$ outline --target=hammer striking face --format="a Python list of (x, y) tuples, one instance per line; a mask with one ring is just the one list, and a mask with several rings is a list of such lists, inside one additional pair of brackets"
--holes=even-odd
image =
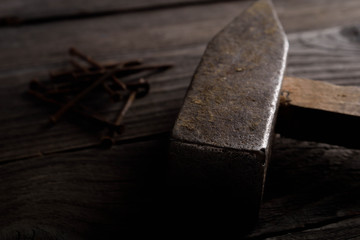
[(218, 211), (223, 216), (235, 216), (238, 221), (250, 223), (256, 218), (261, 199), (263, 186), (270, 149), (271, 142), (281, 85), (285, 68), (288, 48), (288, 43), (285, 34), (269, 0), (260, 0), (254, 4), (232, 22), (211, 40), (194, 75), (183, 105), (173, 130), (170, 148), (169, 181), (172, 186), (179, 186), (177, 198), (181, 198), (179, 205), (187, 203), (187, 208), (193, 204), (193, 214)]

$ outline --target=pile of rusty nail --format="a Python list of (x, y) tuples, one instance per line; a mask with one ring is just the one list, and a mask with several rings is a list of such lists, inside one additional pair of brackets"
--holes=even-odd
[[(171, 64), (153, 65), (144, 65), (141, 60), (133, 60), (121, 62), (113, 64), (101, 64), (90, 57), (84, 54), (75, 48), (70, 48), (69, 53), (73, 58), (69, 61), (74, 68), (72, 71), (65, 71), (54, 73), (50, 73), (50, 81), (40, 81), (34, 78), (30, 83), (29, 93), (42, 101), (59, 107), (58, 111), (50, 117), (50, 121), (53, 125), (68, 111), (75, 113), (99, 125), (106, 127), (108, 131), (101, 139), (101, 145), (110, 147), (114, 143), (116, 135), (120, 134), (124, 131), (123, 120), (125, 115), (136, 98), (142, 98), (148, 94), (150, 87), (149, 82), (142, 77), (129, 81), (124, 81), (121, 79), (147, 71), (151, 74), (168, 69), (173, 66)], [(123, 102), (121, 109), (114, 121), (110, 121), (80, 104), (80, 101), (97, 89), (105, 90), (103, 92), (108, 94), (110, 98), (113, 102)], [(85, 62), (87, 67), (83, 66), (78, 60)]]

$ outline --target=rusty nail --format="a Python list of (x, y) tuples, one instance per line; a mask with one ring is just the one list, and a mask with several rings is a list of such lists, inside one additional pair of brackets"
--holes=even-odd
[(50, 121), (54, 123), (56, 123), (59, 119), (65, 112), (71, 108), (80, 100), (85, 96), (99, 85), (101, 84), (110, 77), (119, 69), (117, 68), (112, 69), (114, 70), (109, 71), (98, 79), (99, 80), (94, 81), (91, 85), (82, 91), (66, 104), (61, 108), (53, 115), (50, 117)]
[[(148, 70), (164, 70), (169, 68), (173, 66), (168, 64), (166, 65), (149, 65), (131, 66), (119, 68), (113, 73), (116, 74), (132, 72), (138, 72)], [(102, 74), (103, 74), (103, 70), (96, 70), (98, 71), (93, 71), (89, 73), (75, 73), (74, 76), (80, 79), (86, 77), (91, 77), (98, 76)]]
[(114, 130), (115, 129), (110, 129), (107, 135), (102, 137), (101, 140), (101, 145), (104, 147), (110, 148), (115, 142), (115, 138), (116, 132), (121, 133), (123, 130), (123, 126), (121, 123), (127, 111), (128, 111), (132, 104), (136, 96), (136, 91), (132, 91), (129, 96), (124, 106), (117, 117), (114, 124), (118, 128)]
[(121, 134), (124, 130), (124, 126), (122, 125), (118, 125), (116, 129), (109, 129), (107, 134), (102, 137), (101, 136), (100, 144), (102, 147), (107, 148), (111, 148), (112, 145), (115, 144), (116, 141), (115, 140), (116, 134)]
[(136, 91), (132, 91), (129, 96), (124, 106), (117, 117), (115, 121), (115, 126), (120, 126), (121, 123), (125, 115), (131, 106), (133, 102), (135, 99), (136, 95)]
[(105, 69), (107, 70), (111, 70), (115, 68), (115, 66), (123, 66), (123, 68), (119, 69), (114, 74), (120, 73), (139, 72), (137, 71), (163, 69), (171, 67), (173, 65), (149, 65), (145, 66), (139, 65), (142, 63), (138, 60), (132, 60), (130, 61), (124, 62), (120, 62), (116, 64), (111, 64), (103, 65), (104, 69), (100, 69), (97, 67), (92, 67), (88, 68), (88, 72), (61, 71), (57, 72), (50, 72), (49, 75), (52, 80), (68, 80), (69, 78), (74, 79), (92, 78), (97, 77), (103, 74)]
[(140, 98), (143, 97), (149, 93), (150, 87), (149, 82), (142, 78), (137, 82), (129, 83), (127, 84), (127, 88), (130, 90), (136, 91), (136, 98)]
[[(115, 126), (112, 122), (110, 122), (95, 114), (90, 114), (85, 111), (85, 108), (84, 110), (76, 109), (72, 109), (72, 111), (84, 117), (95, 120), (95, 121), (100, 123), (104, 125), (105, 126), (109, 127), (109, 128), (117, 131), (121, 130), (119, 126)], [(53, 99), (49, 98), (42, 94), (36, 91), (32, 90), (28, 90), (29, 93), (40, 100), (41, 100), (44, 102), (59, 106), (63, 106), (64, 104), (60, 102)]]
[(143, 61), (140, 59), (134, 59), (136, 60), (131, 60), (124, 62), (123, 63), (124, 67), (129, 67), (134, 66), (141, 65)]
[(97, 62), (90, 57), (82, 53), (77, 49), (73, 47), (72, 46), (69, 50), (69, 54), (75, 56), (76, 56), (83, 60), (87, 62), (91, 65), (99, 69), (104, 69), (102, 65)]
[(111, 99), (115, 102), (117, 102), (121, 100), (122, 99), (122, 95), (121, 92), (117, 91), (115, 91), (107, 84), (109, 83), (103, 82), (103, 86), (105, 90), (109, 93)]
[(127, 87), (125, 83), (120, 80), (115, 76), (113, 74), (112, 78), (115, 83), (123, 90), (127, 90)]
[(109, 94), (111, 96), (115, 94), (115, 91), (109, 86), (107, 82), (103, 82), (103, 86), (104, 88)]
[(36, 78), (32, 79), (30, 82), (30, 86), (29, 86), (31, 90), (45, 90), (48, 88), (43, 84)]
[(107, 136), (103, 136), (100, 141), (100, 145), (104, 148), (111, 148), (114, 143), (115, 145), (115, 141), (113, 136), (111, 135), (105, 135)]
[(81, 72), (88, 73), (89, 71), (89, 70), (77, 62), (72, 59), (70, 59), (70, 63), (78, 70)]

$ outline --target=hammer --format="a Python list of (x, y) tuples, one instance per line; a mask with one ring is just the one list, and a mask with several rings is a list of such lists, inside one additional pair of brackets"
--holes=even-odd
[(274, 132), (278, 132), (282, 136), (346, 146), (352, 148), (360, 148), (360, 143), (350, 136), (360, 136), (360, 88), (337, 86), (328, 83), (292, 77), (284, 77), (288, 48), (288, 41), (270, 0), (259, 0), (236, 18), (210, 41), (197, 68), (174, 126), (170, 143), (168, 182), (171, 207), (169, 211), (181, 224), (197, 226), (199, 223), (212, 228), (220, 226), (241, 231), (245, 231), (253, 226), (257, 219), (265, 182), (266, 171), (269, 162)]

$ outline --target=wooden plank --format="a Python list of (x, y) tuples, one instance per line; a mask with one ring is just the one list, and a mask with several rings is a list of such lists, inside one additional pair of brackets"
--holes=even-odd
[(295, 0), (284, 1), (280, 0), (273, 0), (280, 19), (284, 27), (287, 32), (295, 32), (304, 31), (327, 28), (331, 27), (349, 25), (359, 22), (358, 18), (360, 9), (359, 6), (359, 2), (355, 0), (343, 1), (332, 0), (328, 1), (318, 0), (314, 1), (310, 0), (301, 1)]
[[(274, 146), (272, 160), (269, 166), (263, 204), (261, 210), (259, 223), (256, 229), (249, 235), (247, 239), (265, 239), (276, 236), (283, 236), (279, 239), (291, 239), (299, 233), (306, 232), (310, 235), (318, 228), (332, 224), (340, 224), (348, 219), (359, 217), (360, 210), (359, 195), (360, 186), (358, 181), (360, 170), (359, 160), (360, 150), (354, 150), (322, 144), (307, 142), (301, 142), (294, 140), (282, 138), (276, 138)], [(354, 225), (359, 227), (359, 221)], [(347, 237), (345, 229), (343, 235)], [(300, 239), (309, 239), (305, 237)]]
[[(227, 22), (219, 21), (225, 13), (208, 16), (208, 8), (199, 8), (181, 9), (135, 14), (131, 16), (118, 16), (105, 19), (91, 19), (79, 21), (77, 27), (71, 22), (55, 23), (50, 25), (30, 26), (19, 29), (2, 29), (4, 38), (0, 47), (4, 51), (2, 56), (0, 69), (3, 70), (2, 89), (4, 98), (3, 109), (8, 114), (2, 115), (5, 119), (2, 126), (7, 126), (13, 130), (6, 131), (2, 138), (5, 144), (2, 159), (19, 158), (72, 148), (88, 146), (98, 142), (99, 133), (89, 134), (78, 126), (64, 123), (44, 132), (44, 128), (49, 112), (45, 112), (35, 104), (20, 96), (27, 90), (27, 83), (33, 76), (45, 77), (48, 70), (63, 66), (67, 58), (66, 49), (75, 43), (82, 46), (81, 49), (100, 61), (107, 60), (120, 60), (132, 58), (144, 58), (146, 62), (175, 62), (176, 67), (158, 78), (150, 79), (151, 85), (151, 91), (148, 97), (136, 102), (125, 119), (127, 137), (123, 134), (123, 139), (143, 136), (144, 130), (146, 135), (167, 131), (171, 128), (184, 94), (204, 47), (204, 43)], [(192, 34), (192, 38), (188, 38), (186, 32), (202, 29), (198, 34)], [(57, 143), (47, 144), (44, 150), (44, 143), (50, 139), (58, 139)], [(7, 101), (7, 93), (17, 97), (12, 101)], [(223, 11), (231, 9), (233, 5), (224, 5)], [(34, 136), (42, 140), (37, 143), (32, 140)], [(126, 30), (126, 39), (123, 32), (113, 30), (122, 29)], [(165, 25), (163, 19), (169, 19)], [(24, 116), (25, 111), (32, 112)], [(142, 111), (133, 113), (137, 109)], [(27, 147), (31, 141), (31, 148)], [(15, 40), (17, 44), (10, 43)], [(19, 142), (19, 137), (24, 140)], [(134, 123), (129, 126), (128, 122)], [(143, 19), (147, 20), (145, 25)]]
[(358, 29), (357, 25), (346, 26), (331, 28), (320, 31), (313, 31), (289, 34), (290, 50), (288, 60), (287, 75), (290, 76), (300, 77), (318, 80), (325, 80), (332, 83), (340, 85), (356, 85), (357, 81), (359, 78), (359, 72), (354, 57), (356, 58), (355, 52), (359, 50), (357, 43), (359, 39), (357, 36)]
[(360, 235), (360, 217), (356, 218), (353, 218), (323, 226), (321, 227), (294, 233), (289, 233), (279, 236), (268, 238), (265, 239), (269, 240), (285, 240), (289, 239), (294, 240), (301, 239), (336, 239), (340, 240), (355, 239), (359, 239)]
[[(72, 21), (45, 25), (30, 26), (19, 28), (7, 28), (1, 30), (1, 46), (2, 54), (0, 60), (0, 69), (3, 74), (19, 73), (25, 68), (35, 70), (44, 69), (44, 65), (49, 68), (59, 66), (64, 60), (66, 54), (64, 50), (73, 45), (81, 45), (82, 49), (97, 59), (126, 57), (127, 55), (136, 53), (142, 57), (151, 56), (152, 52), (163, 49), (174, 50), (181, 46), (202, 45), (208, 42), (210, 38), (244, 9), (244, 3), (239, 3), (228, 3), (205, 6), (201, 6), (178, 9), (172, 9), (165, 11), (156, 11), (108, 17), (100, 19), (88, 19), (78, 20), (76, 25)], [(284, 18), (282, 22), (287, 25), (291, 19)], [(326, 41), (326, 35), (317, 37), (323, 39), (321, 41)], [(313, 52), (316, 48), (308, 50)], [(357, 33), (354, 28), (353, 34)], [(293, 42), (291, 48), (295, 47)]]
[[(55, 112), (57, 108), (53, 109), (47, 108), (29, 96), (23, 96), (28, 84), (24, 82), (22, 87), (8, 92), (9, 95), (20, 96), (12, 101), (4, 100), (9, 104), (3, 104), (3, 110), (8, 115), (2, 115), (1, 119), (3, 130), (1, 138), (4, 145), (2, 145), (3, 151), (0, 157), (4, 160), (15, 157), (20, 158), (28, 156), (47, 154), (56, 151), (88, 146), (92, 146), (99, 143), (99, 139), (103, 133), (100, 129), (91, 129), (91, 125), (80, 127), (79, 122), (71, 122), (64, 120), (60, 122), (52, 128), (47, 128), (48, 117)], [(191, 78), (191, 72), (184, 76), (183, 69), (192, 72), (196, 66), (198, 58), (186, 57), (175, 62), (184, 67), (180, 69), (173, 69), (156, 77), (149, 79), (151, 86), (150, 94), (144, 98), (137, 100), (130, 109), (124, 120), (125, 127), (125, 131), (121, 138), (123, 140), (165, 132), (171, 129), (187, 87)], [(107, 103), (112, 107), (107, 110), (110, 116), (117, 113), (119, 108), (119, 104), (113, 104)], [(7, 94), (3, 91), (4, 96)]]
[(146, 1), (142, 0), (124, 1), (84, 1), (80, 0), (70, 1), (66, 1), (36, 0), (29, 1), (19, 0), (12, 1), (10, 0), (5, 0), (1, 2), (1, 6), (0, 17), (15, 16), (21, 19), (25, 19), (44, 18), (64, 15), (65, 16), (87, 14), (101, 12), (105, 12), (142, 9), (173, 5), (194, 3), (209, 2), (205, 0), (158, 0)]
[[(69, 22), (53, 23), (49, 25), (29, 26), (18, 28), (2, 29), (0, 45), (1, 54), (0, 59), (1, 96), (2, 100), (0, 104), (3, 113), (0, 117), (2, 135), (0, 141), (2, 160), (17, 159), (98, 144), (99, 132), (90, 133), (77, 125), (65, 121), (50, 129), (44, 129), (48, 117), (54, 110), (47, 111), (23, 95), (32, 77), (46, 77), (47, 71), (66, 66), (67, 55), (65, 50), (74, 43), (99, 61), (114, 61), (143, 57), (146, 62), (171, 62), (175, 64), (174, 68), (160, 75), (150, 79), (152, 88), (149, 96), (138, 101), (130, 111), (125, 119), (126, 131), (119, 139), (127, 139), (170, 131), (191, 77), (204, 49), (206, 42), (232, 18), (226, 15), (227, 11), (234, 12), (234, 3), (222, 5), (222, 11), (215, 11), (220, 6), (186, 8), (151, 12), (126, 16), (116, 16), (100, 19), (79, 20), (76, 24)], [(334, 28), (322, 31), (308, 32), (289, 35), (290, 43), (289, 63), (287, 71), (289, 75), (325, 80), (338, 84), (349, 85), (359, 85), (359, 57), (357, 53), (358, 48), (355, 27), (351, 28)], [(120, 32), (113, 29), (126, 29), (126, 37)], [(216, 12), (209, 17), (209, 10)], [(148, 19), (145, 24), (142, 19)], [(109, 111), (114, 112), (116, 107)]]
[[(33, 234), (42, 239), (92, 239), (125, 234), (127, 230), (144, 230), (165, 231), (174, 225), (173, 217), (166, 214), (166, 192), (163, 188), (167, 153), (168, 136), (162, 136), (157, 140), (140, 141), (115, 147), (111, 150), (85, 149), (74, 152), (52, 154), (47, 156), (15, 161), (0, 165), (0, 173), (2, 180), (0, 191), (7, 194), (0, 195), (2, 214), (0, 218), (0, 239), (30, 238)], [(282, 239), (292, 239), (289, 237), (318, 231), (321, 227), (328, 228), (330, 224), (339, 224), (335, 229), (345, 231), (349, 225), (350, 233), (359, 225), (359, 221), (343, 224), (360, 214), (360, 206), (358, 201), (360, 187), (359, 182), (354, 180), (359, 178), (360, 170), (359, 159), (360, 151), (325, 145), (279, 138), (275, 142), (272, 161), (269, 170), (265, 191), (265, 197), (261, 212), (259, 225), (246, 239), (262, 239), (278, 236)], [(186, 222), (181, 225), (181, 232), (186, 234)], [(288, 238), (284, 234), (291, 233)]]
[(103, 1), (82, 1), (84, 0), (66, 1), (36, 0), (29, 1), (19, 0), (12, 1), (8, 0), (1, 1), (0, 10), (0, 25), (15, 25), (40, 23), (52, 21), (60, 21), (70, 19), (96, 17), (109, 15), (130, 13), (142, 11), (149, 11), (159, 9), (165, 9), (183, 7), (197, 5), (215, 4), (221, 1), (215, 0), (158, 0), (146, 1), (142, 0), (128, 1), (124, 0), (120, 1), (111, 1), (107, 0)]
[[(41, 128), (52, 111), (44, 109), (23, 96), (30, 78), (36, 76), (44, 77), (47, 71), (64, 66), (65, 50), (75, 43), (100, 60), (120, 60), (144, 55), (146, 59), (161, 62), (173, 61), (177, 66), (168, 72), (151, 79), (153, 91), (144, 102), (138, 102), (127, 120), (129, 138), (151, 135), (171, 129), (171, 116), (175, 117), (185, 90), (206, 43), (216, 31), (226, 24), (225, 8), (220, 8), (224, 12), (211, 20), (204, 18), (209, 15), (205, 11), (196, 11), (193, 19), (183, 23), (185, 14), (178, 14), (187, 9), (145, 15), (149, 21), (138, 26), (139, 31), (129, 22), (125, 24), (120, 22), (129, 20), (111, 17), (95, 21), (81, 20), (76, 22), (84, 32), (70, 26), (75, 23), (59, 23), (33, 27), (28, 26), (17, 29), (2, 29), (0, 48), (6, 55), (1, 61), (1, 141), (2, 161), (0, 168), (2, 179), (0, 190), (5, 193), (0, 196), (2, 213), (0, 239), (97, 239), (106, 237), (104, 233), (120, 235), (118, 228), (126, 228), (139, 220), (142, 227), (149, 219), (145, 217), (158, 215), (148, 210), (151, 205), (156, 212), (159, 201), (156, 194), (161, 192), (156, 185), (161, 177), (167, 137), (162, 140), (118, 146), (108, 152), (92, 148), (98, 137), (88, 133), (77, 125), (66, 121), (47, 132)], [(270, 166), (263, 208), (259, 225), (249, 239), (277, 238), (282, 239), (327, 239), (358, 238), (359, 192), (359, 151), (326, 145), (282, 139), (277, 139), (273, 160)], [(347, 29), (339, 28), (291, 35), (288, 73), (295, 76), (319, 79), (345, 85), (358, 85), (357, 27)], [(286, 23), (298, 28), (334, 23), (325, 12), (318, 15), (319, 21), (312, 21), (313, 16), (307, 15), (309, 19), (293, 18), (298, 20)], [(333, 13), (336, 20), (350, 21), (357, 9), (354, 5), (342, 15)], [(122, 40), (123, 34), (113, 32), (118, 26), (129, 32), (129, 41)], [(40, 151), (45, 153), (44, 157), (19, 159), (32, 156)], [(141, 15), (134, 14), (132, 21), (140, 23)], [(82, 146), (89, 146), (93, 149), (78, 150)], [(170, 22), (166, 27), (159, 27), (164, 22)], [(67, 149), (70, 153), (56, 153)], [(101, 46), (106, 46), (103, 52), (99, 51)], [(49, 149), (42, 148), (46, 143)], [(229, 13), (236, 10), (229, 8)]]
[[(67, 55), (66, 50), (73, 45), (81, 46), (82, 50), (100, 61), (113, 58), (124, 58), (137, 56), (144, 57), (154, 56), (159, 51), (167, 50), (180, 51), (185, 46), (203, 45), (235, 16), (241, 13), (244, 8), (243, 4), (228, 3), (221, 5), (221, 11), (215, 11), (219, 6), (215, 5), (176, 9), (165, 11), (156, 11), (114, 16), (98, 19), (87, 19), (77, 20), (75, 25), (73, 21), (45, 24), (47, 25), (26, 26), (19, 28), (10, 28), (2, 29), (0, 49), (4, 51), (0, 59), (2, 73), (10, 73), (14, 70), (18, 73), (25, 68), (35, 70), (44, 69), (44, 65), (55, 68), (54, 64), (58, 65), (65, 60)], [(209, 15), (209, 11), (215, 14)]]
[(0, 239), (26, 239), (34, 234), (36, 239), (98, 239), (124, 236), (127, 230), (133, 230), (135, 226), (147, 232), (159, 219), (153, 217), (159, 214), (165, 169), (167, 137), (162, 139), (121, 145), (111, 150), (92, 149), (36, 158), (14, 162), (0, 166), (0, 173), (2, 180), (0, 186), (1, 196)]
[[(21, 21), (30, 23), (38, 23), (50, 21), (61, 21), (70, 18), (81, 18), (102, 16), (127, 13), (131, 13), (139, 11), (159, 9), (165, 9), (199, 5), (209, 6), (214, 5), (220, 7), (215, 11), (208, 11), (214, 14), (221, 9), (225, 1), (211, 0), (173, 0), (167, 1), (163, 0), (143, 1), (145, 0), (119, 1), (88, 1), (84, 2), (83, 0), (65, 1), (37, 0), (28, 1), (24, 0), (2, 0), (0, 6), (0, 16), (6, 24), (6, 18), (11, 18), (7, 21)], [(319, 1), (314, 1), (308, 0), (304, 1), (290, 0), (292, 1), (278, 0), (273, 0), (276, 8), (287, 32), (292, 32), (302, 30), (318, 29), (328, 27), (350, 24), (359, 21), (360, 2), (354, 0), (347, 0), (339, 1), (335, 0)], [(251, 1), (234, 2), (229, 4), (236, 6), (247, 6)], [(233, 12), (237, 10), (234, 8), (226, 12), (227, 16), (234, 17)], [(226, 1), (231, 2), (231, 0)]]

